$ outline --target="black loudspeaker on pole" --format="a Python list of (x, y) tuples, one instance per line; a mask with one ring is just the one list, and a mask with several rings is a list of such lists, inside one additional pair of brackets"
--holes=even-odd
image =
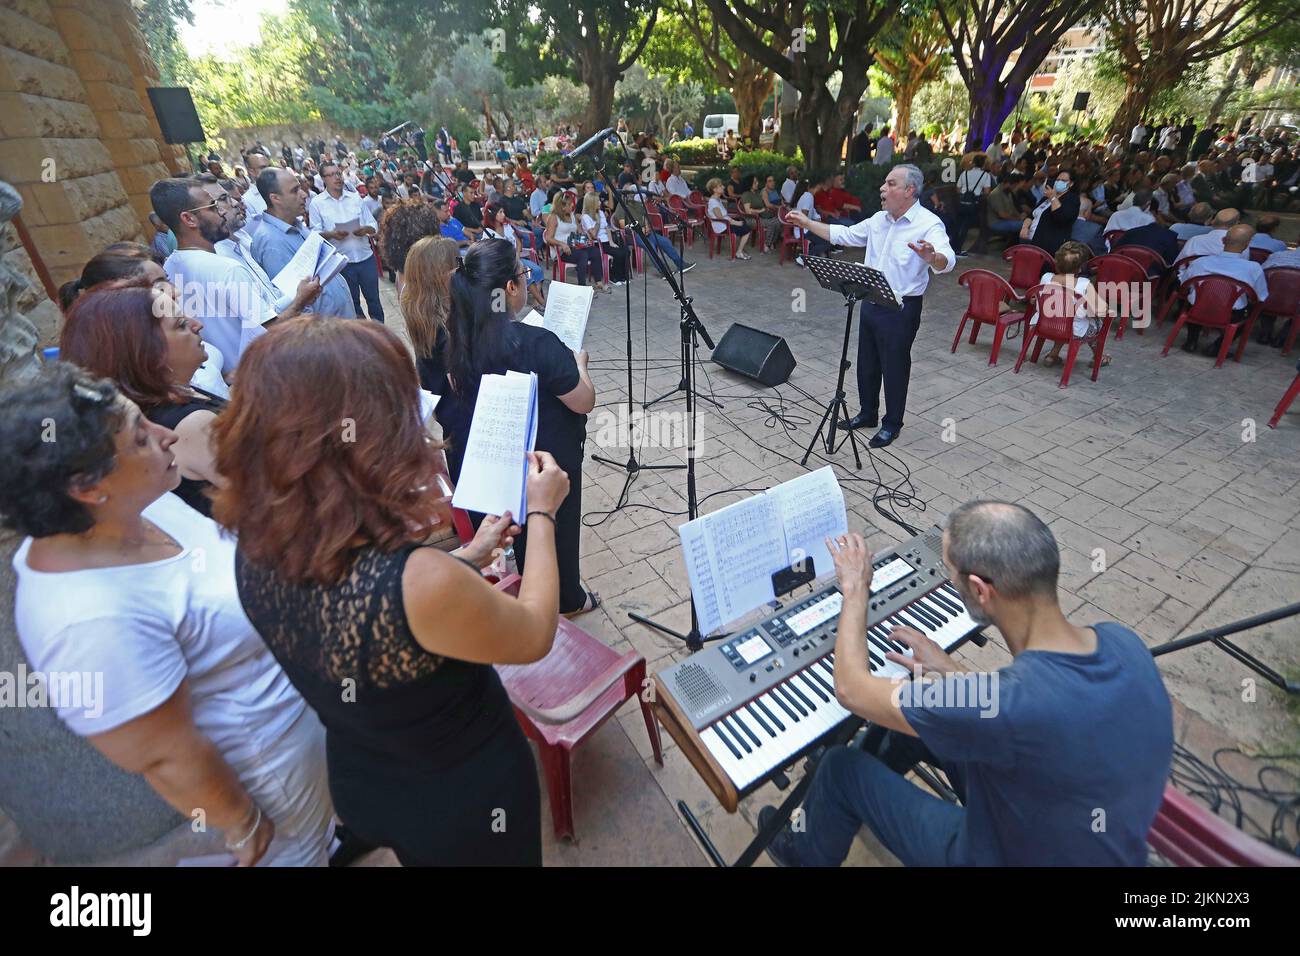
[(1081, 91), (1076, 93), (1074, 100), (1072, 109), (1075, 111), (1082, 111), (1087, 109), (1088, 103), (1090, 96), (1090, 91)]

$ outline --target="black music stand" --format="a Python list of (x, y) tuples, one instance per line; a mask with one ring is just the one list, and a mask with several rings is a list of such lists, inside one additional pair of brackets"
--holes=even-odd
[[(902, 308), (885, 276), (879, 271), (864, 265), (826, 257), (804, 256), (805, 263), (822, 287), (839, 293), (844, 297), (846, 305), (846, 320), (835, 395), (829, 403), (800, 463), (805, 466), (829, 421), (825, 442), (828, 455), (837, 453), (836, 434), (842, 411), (844, 423), (850, 419), (844, 388), (845, 376), (851, 364), (847, 358), (852, 324), (853, 308), (858, 301), (865, 300), (895, 308)], [(857, 437), (854, 431), (846, 427), (847, 437), (853, 451), (856, 471), (862, 467)]]

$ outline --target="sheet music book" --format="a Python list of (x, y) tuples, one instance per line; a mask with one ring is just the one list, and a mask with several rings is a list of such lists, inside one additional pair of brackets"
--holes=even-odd
[(575, 352), (581, 350), (594, 293), (594, 287), (552, 282), (547, 292), (547, 303), (542, 320), (542, 326), (555, 334), (567, 346)]
[(277, 289), (285, 295), (292, 296), (296, 294), (298, 285), (303, 279), (315, 275), (323, 286), (347, 265), (348, 259), (340, 253), (317, 232), (308, 232), (306, 238), (293, 257), (272, 280)]
[(804, 558), (812, 558), (818, 577), (832, 572), (834, 564), (823, 539), (847, 533), (847, 513), (841, 489), (829, 465), (679, 526), (679, 535), (701, 633), (707, 634), (776, 598), (771, 575)]
[(537, 374), (509, 371), (504, 375), (482, 375), (460, 475), (452, 501), (456, 508), (499, 516), (507, 511), (520, 521), (527, 514), (526, 481), (528, 466), (526, 453), (534, 450), (537, 430)]
[(530, 308), (529, 311), (519, 320), (523, 324), (538, 327), (544, 327), (544, 316), (534, 308)]
[(433, 393), (425, 389), (419, 389), (420, 401), (420, 415), (422, 423), (427, 424), (434, 413), (440, 400), (441, 396)]

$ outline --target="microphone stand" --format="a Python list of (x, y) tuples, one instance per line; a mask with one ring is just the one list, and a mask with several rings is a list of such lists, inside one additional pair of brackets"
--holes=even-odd
[[(628, 432), (629, 455), (626, 462), (621, 462), (599, 455), (592, 455), (592, 460), (607, 465), (623, 469), (625, 473), (625, 482), (613, 511), (619, 511), (626, 503), (631, 485), (641, 470), (674, 470), (686, 468), (693, 472), (689, 465), (673, 464), (648, 465), (638, 462), (636, 455), (634, 398), (632, 365), (633, 360), (631, 303), (631, 272), (625, 285), (627, 381)], [(601, 160), (596, 163), (597, 173), (617, 205), (621, 206), (626, 220), (636, 233), (640, 224), (630, 213), (623, 198), (614, 186), (605, 170), (602, 155)], [(649, 253), (653, 247), (641, 230), (640, 234), (644, 250)], [(629, 250), (628, 265), (630, 269), (635, 251)], [(662, 259), (652, 258), (656, 265), (662, 268)], [(641, 194), (643, 209), (645, 196)], [(640, 183), (636, 184), (640, 194)]]
[[(680, 307), (681, 317), (680, 324), (682, 375), (681, 390), (685, 391), (688, 421), (687, 474), (688, 520), (694, 520), (698, 513), (695, 462), (696, 416), (697, 409), (694, 372), (698, 335), (712, 351), (716, 346), (692, 306), (692, 301), (684, 292), (657, 246), (648, 240), (648, 227), (632, 216), (621, 193), (615, 189), (604, 169), (603, 154), (596, 164), (599, 174), (636, 235), (640, 237), (645, 252), (667, 281)], [(700, 632), (697, 613), (691, 600), (691, 626), (688, 634), (682, 634), (635, 612), (628, 612), (631, 619), (684, 642), (692, 653), (702, 649), (705, 641)], [(628, 340), (629, 362), (629, 407), (631, 407), (631, 365), (630, 310), (629, 306), (629, 335)], [(643, 209), (647, 209), (646, 196), (639, 181), (634, 181)], [(653, 467), (666, 469), (684, 467), (679, 465)], [(634, 473), (629, 472), (625, 493)], [(637, 471), (653, 466), (638, 465)], [(628, 155), (627, 147), (623, 145), (624, 155)]]

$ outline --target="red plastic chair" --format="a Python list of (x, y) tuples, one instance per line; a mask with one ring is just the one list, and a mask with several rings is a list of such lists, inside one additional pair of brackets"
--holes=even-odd
[[(526, 665), (496, 665), (497, 671), (508, 694), (521, 728), (538, 746), (548, 789), (556, 838), (576, 838), (573, 815), (571, 756), (573, 749), (587, 739), (628, 700), (638, 697), (656, 762), (663, 766), (661, 738), (649, 702), (640, 696), (646, 680), (646, 660), (633, 650), (621, 655), (567, 619), (560, 616), (552, 649), (542, 660)], [(503, 592), (517, 596), (521, 578), (513, 574), (495, 586)]]
[[(1154, 310), (1153, 298), (1154, 284), (1147, 278), (1147, 271), (1141, 263), (1121, 252), (1097, 256), (1089, 260), (1086, 267), (1100, 298), (1107, 303), (1116, 319), (1116, 339), (1122, 339), (1125, 329), (1125, 321), (1134, 319), (1134, 305), (1141, 304), (1145, 306), (1145, 314), (1139, 316), (1145, 320), (1138, 330), (1150, 324)], [(1123, 306), (1116, 310), (1115, 305)]]
[[(1078, 353), (1085, 340), (1073, 335), (1073, 323), (1076, 312), (1083, 298), (1072, 289), (1050, 282), (1033, 287), (1026, 295), (1025, 314), (1026, 320), (1037, 310), (1039, 319), (1034, 326), (1026, 328), (1020, 354), (1014, 370), (1018, 374), (1031, 345), (1035, 347), (1030, 361), (1038, 362), (1043, 345), (1048, 341), (1067, 343), (1068, 350), (1058, 388), (1066, 388)], [(1109, 315), (1103, 319), (1091, 379), (1097, 381), (1103, 358), (1105, 343), (1113, 320)]]
[(676, 223), (666, 223), (660, 214), (647, 209), (647, 218), (652, 231), (668, 239), (670, 243), (676, 238), (675, 244), (678, 248), (679, 253), (684, 252), (683, 235), (682, 227)]
[[(566, 282), (568, 269), (572, 268), (576, 270), (576, 265), (569, 263), (557, 252), (552, 261), (552, 281)], [(602, 249), (601, 258), (603, 280), (607, 285), (610, 281), (609, 276), (610, 258)]]
[(1169, 265), (1158, 251), (1142, 245), (1128, 244), (1119, 248), (1118, 253), (1126, 256), (1142, 264), (1150, 278), (1161, 278), (1168, 270)]
[(1003, 254), (1003, 259), (1013, 264), (1008, 282), (1020, 297), (1028, 290), (1038, 285), (1044, 272), (1053, 270), (1055, 266), (1054, 258), (1044, 250), (1034, 245), (1021, 243), (1007, 247)]
[(991, 271), (983, 269), (972, 269), (962, 273), (958, 278), (959, 285), (967, 287), (969, 291), (968, 306), (961, 319), (952, 343), (951, 352), (955, 353), (968, 320), (973, 322), (969, 340), (972, 345), (976, 342), (980, 329), (986, 324), (994, 325), (995, 330), (989, 366), (996, 365), (1006, 329), (1025, 321), (1026, 316), (1023, 312), (1002, 313), (999, 307), (1004, 303), (1019, 303), (1019, 296), (1003, 277)]
[(786, 258), (786, 252), (789, 247), (794, 246), (798, 247), (798, 251), (792, 255), (791, 260), (797, 256), (809, 254), (811, 244), (806, 233), (799, 237), (795, 236), (795, 226), (787, 220), (787, 215), (789, 211), (787, 207), (783, 206), (778, 210), (778, 220), (782, 226), (782, 234), (779, 252), (779, 265), (783, 265)]
[[(1223, 341), (1214, 368), (1221, 368), (1235, 338), (1239, 339), (1234, 361), (1240, 361), (1252, 328), (1260, 310), (1260, 303), (1254, 290), (1243, 282), (1223, 275), (1207, 275), (1187, 279), (1178, 289), (1177, 297), (1190, 305), (1181, 313), (1166, 342), (1161, 355), (1167, 355), (1180, 330), (1189, 322), (1207, 328), (1218, 329), (1223, 332)], [(1248, 315), (1244, 322), (1234, 324), (1231, 319), (1234, 302), (1242, 295), (1246, 296)]]
[(1248, 248), (1248, 255), (1251, 260), (1262, 265), (1266, 261), (1270, 254), (1269, 250), (1262, 248), (1253, 246)]
[(1167, 860), (1179, 867), (1293, 867), (1300, 866), (1299, 859), (1243, 832), (1171, 785), (1166, 785), (1162, 803), (1148, 836), (1148, 844)]
[(1294, 400), (1300, 392), (1300, 364), (1298, 364), (1296, 377), (1280, 401), (1268, 423), (1270, 428), (1275, 428), (1282, 417), (1287, 411)]
[(677, 216), (685, 231), (686, 240), (689, 245), (693, 246), (697, 230), (704, 224), (701, 218), (680, 196), (670, 195), (668, 199), (669, 208)]
[(1268, 297), (1261, 305), (1261, 314), (1271, 316), (1276, 320), (1290, 321), (1290, 328), (1283, 349), (1283, 355), (1289, 355), (1300, 331), (1300, 268), (1292, 267), (1277, 267), (1265, 270), (1269, 291)]
[(714, 220), (710, 219), (705, 224), (709, 257), (713, 257), (715, 249), (720, 253), (724, 240), (729, 240), (730, 244), (731, 259), (735, 260), (736, 246), (736, 237), (733, 226), (729, 221), (725, 223), (726, 228), (720, 234), (713, 229)]

